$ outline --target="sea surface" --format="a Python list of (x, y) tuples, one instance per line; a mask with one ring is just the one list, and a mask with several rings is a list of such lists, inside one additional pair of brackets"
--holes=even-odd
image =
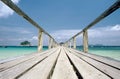
[[(11, 58), (21, 56), (26, 54), (35, 53), (37, 52), (37, 46), (25, 47), (27, 46), (8, 46), (6, 47), (0, 47), (0, 60)], [(89, 53), (90, 53), (103, 56), (112, 58), (120, 61), (120, 46), (89, 46)], [(82, 46), (77, 46), (77, 50), (83, 51), (82, 50), (83, 47)], [(45, 46), (44, 45), (43, 50), (47, 50), (48, 48), (49, 47)]]
[[(0, 50), (0, 60), (11, 58), (21, 56), (27, 54), (36, 53), (37, 51), (37, 46), (29, 46), (31, 47), (25, 46), (10, 46), (2, 47), (1, 45)], [(43, 50), (47, 50), (48, 48), (49, 47), (45, 46), (44, 45)]]
[[(95, 54), (98, 55), (112, 58), (120, 61), (120, 46), (89, 46), (89, 53)], [(82, 49), (84, 48), (82, 46), (78, 46), (77, 49), (77, 50), (84, 51)]]

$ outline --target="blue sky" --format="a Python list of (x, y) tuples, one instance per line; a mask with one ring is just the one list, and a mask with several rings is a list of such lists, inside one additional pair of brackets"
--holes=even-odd
[[(90, 23), (96, 18), (104, 11), (108, 8), (115, 2), (118, 0), (29, 0), (29, 3), (28, 0), (11, 0), (16, 4), (29, 16), (35, 21), (44, 29), (49, 33), (59, 42), (63, 42), (67, 40), (86, 26)], [(33, 45), (37, 45), (37, 38), (38, 32), (36, 28), (24, 19), (7, 7), (1, 2), (0, 3), (0, 45), (20, 45), (20, 41), (21, 42), (25, 40), (29, 40), (32, 44)], [(89, 44), (94, 44), (113, 45), (120, 45), (120, 9), (119, 9), (113, 13), (97, 24), (89, 30)], [(80, 45), (82, 44), (82, 35), (79, 35), (77, 39), (77, 44)], [(48, 37), (44, 35), (44, 45), (47, 45), (48, 43)]]

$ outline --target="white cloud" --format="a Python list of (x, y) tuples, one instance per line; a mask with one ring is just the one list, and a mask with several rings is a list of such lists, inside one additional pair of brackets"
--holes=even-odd
[(8, 27), (4, 26), (0, 26), (1, 28), (0, 29), (0, 33), (4, 32), (5, 34), (5, 32), (10, 33), (12, 32), (13, 33), (26, 34), (31, 34), (32, 32), (26, 29), (19, 27), (15, 27), (11, 29), (12, 26)]
[(30, 34), (31, 32), (27, 30), (18, 30), (18, 33), (25, 34)]
[(26, 38), (13, 38), (9, 39), (6, 40), (10, 41), (23, 41), (28, 39)]
[(115, 37), (120, 37), (119, 33), (120, 35), (120, 24), (115, 24), (117, 25), (111, 26), (103, 27), (92, 29), (89, 30), (89, 37), (96, 37), (107, 38), (112, 37), (110, 38)]
[[(14, 11), (11, 9), (1, 1), (0, 2), (0, 18), (5, 18), (11, 15), (13, 15)], [(20, 0), (11, 0), (16, 4), (18, 4)]]
[(110, 30), (116, 31), (120, 31), (120, 24), (116, 24), (118, 25), (112, 26)]
[(75, 34), (79, 32), (81, 30), (75, 30), (77, 29), (73, 30), (75, 29), (71, 30), (61, 30), (55, 31), (52, 33), (51, 34), (54, 38), (60, 40), (64, 39), (68, 39), (74, 35)]
[[(113, 45), (120, 45), (120, 24), (119, 24), (112, 26), (108, 26), (104, 27), (96, 28), (88, 30), (89, 42), (93, 44), (98, 44)], [(62, 41), (66, 41), (74, 35), (81, 31), (81, 29), (75, 29), (71, 30), (61, 30), (55, 31), (52, 33), (51, 34), (56, 40), (57, 38), (57, 41), (61, 42)], [(80, 42), (79, 40), (78, 42)]]
[[(114, 29), (111, 30), (111, 28), (117, 27), (117, 29), (120, 24), (118, 24), (117, 25), (111, 26), (109, 26), (97, 28), (92, 29), (92, 27), (88, 32), (89, 40), (89, 44), (97, 44), (112, 45), (120, 45), (120, 30), (114, 30), (116, 29), (112, 30)], [(0, 39), (0, 43), (2, 43), (4, 40), (6, 45), (6, 41), (10, 42), (14, 42), (17, 41), (16, 43), (26, 40), (30, 41), (31, 43), (32, 41), (32, 45), (37, 45), (38, 39), (38, 38), (37, 34), (32, 33), (31, 31), (29, 32), (29, 30), (23, 29), (19, 27), (12, 28), (12, 31), (11, 28), (5, 27), (1, 27), (0, 30), (0, 38), (1, 38), (3, 39)], [(67, 30), (60, 30), (51, 32), (51, 36), (53, 36), (54, 37), (56, 41), (61, 42), (67, 41), (70, 38), (74, 35), (81, 31), (81, 29), (75, 29), (69, 30), (69, 29)], [(19, 35), (14, 37), (13, 35), (7, 38), (6, 35), (4, 38), (4, 36), (5, 34), (2, 34), (4, 30), (5, 33), (11, 33), (11, 32), (15, 34), (18, 33), (18, 34)], [(82, 44), (83, 40), (82, 42), (82, 37), (79, 37), (77, 39), (77, 45), (78, 45)], [(48, 44), (49, 39), (47, 36), (43, 38), (43, 39), (46, 44)], [(31, 34), (22, 34), (24, 33), (29, 33)], [(82, 34), (80, 35), (82, 36)]]
[(31, 40), (38, 40), (38, 37), (37, 36), (33, 36)]

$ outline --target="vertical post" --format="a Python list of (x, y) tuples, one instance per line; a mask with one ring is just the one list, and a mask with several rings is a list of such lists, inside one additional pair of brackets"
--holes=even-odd
[(52, 40), (52, 48), (56, 47), (55, 46), (54, 40)]
[(69, 47), (68, 42), (66, 43), (66, 47)]
[(43, 33), (40, 29), (39, 31), (38, 38), (38, 52), (42, 51), (43, 45), (43, 36), (42, 38)]
[(56, 42), (54, 40), (54, 49), (56, 46)]
[(86, 29), (84, 32), (83, 30), (83, 50), (86, 54), (88, 51), (88, 34)]
[(74, 37), (73, 40), (73, 48), (76, 49), (76, 37)]
[(68, 48), (70, 48), (70, 42), (68, 40)]
[(49, 49), (53, 48), (52, 47), (52, 39), (53, 38), (49, 37)]
[(53, 42), (54, 42), (52, 38), (51, 39), (51, 48), (53, 48)]
[(72, 45), (71, 47), (71, 41), (69, 41), (70, 47), (71, 49)]

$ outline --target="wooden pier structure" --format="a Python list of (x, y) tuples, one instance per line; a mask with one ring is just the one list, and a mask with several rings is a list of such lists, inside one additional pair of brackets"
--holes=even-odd
[[(25, 55), (21, 57), (15, 58), (16, 59), (0, 62), (0, 79), (120, 79), (120, 61), (114, 60), (114, 59), (96, 55), (88, 53), (88, 29), (89, 29), (97, 23), (109, 15), (116, 10), (120, 8), (120, 0), (118, 0), (110, 7), (105, 11), (97, 18), (87, 26), (81, 31), (75, 35), (63, 44), (61, 45), (55, 41), (56, 40), (39, 25), (33, 20), (24, 12), (10, 0), (0, 0), (12, 9), (22, 17), (32, 24), (32, 25), (36, 27), (39, 33), (38, 36), (38, 52), (33, 54)], [(83, 34), (83, 52), (81, 51), (76, 50), (76, 37), (81, 34)], [(49, 50), (43, 51), (42, 52), (43, 44), (43, 33), (47, 35), (49, 38), (49, 46), (48, 44)], [(71, 44), (73, 44), (73, 48), (71, 48)]]
[(24, 56), (24, 57), (17, 58), (14, 60), (1, 63), (0, 64), (0, 79), (119, 79), (120, 77), (120, 62), (118, 61), (117, 61), (103, 57), (91, 54), (78, 51), (74, 49), (68, 48), (61, 46), (59, 48), (59, 46), (55, 48), (53, 48), (51, 49), (40, 53), (36, 53)]

